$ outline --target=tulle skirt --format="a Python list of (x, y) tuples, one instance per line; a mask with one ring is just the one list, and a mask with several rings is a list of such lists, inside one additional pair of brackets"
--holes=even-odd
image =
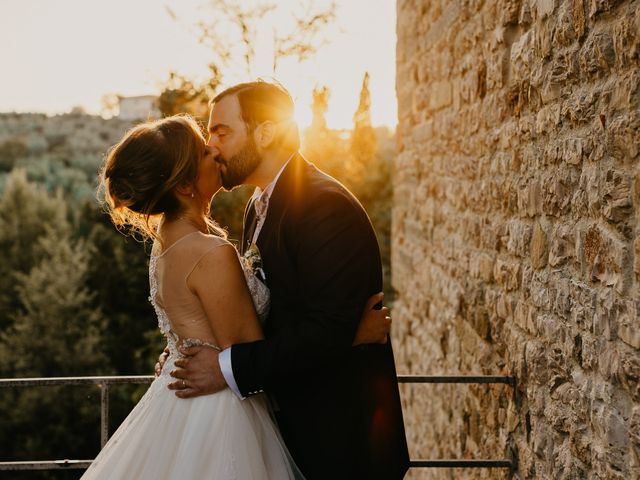
[(146, 393), (117, 430), (82, 477), (83, 480), (105, 479), (170, 480), (210, 479), (223, 480), (277, 480), (301, 478), (284, 445), (269, 412), (267, 399), (262, 395), (253, 396), (244, 400), (239, 400), (229, 388), (218, 393), (189, 399), (179, 399), (167, 386), (173, 379), (167, 374), (173, 367), (173, 360), (169, 359), (165, 365), (162, 375), (153, 382)]

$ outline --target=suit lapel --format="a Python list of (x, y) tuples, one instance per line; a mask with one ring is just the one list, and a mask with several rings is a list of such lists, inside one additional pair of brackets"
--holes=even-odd
[(279, 236), (279, 229), (283, 217), (290, 205), (294, 205), (301, 192), (302, 183), (300, 180), (307, 166), (305, 159), (297, 152), (284, 169), (275, 186), (269, 201), (266, 218), (256, 242), (261, 252), (265, 253), (263, 249), (265, 247), (270, 248), (274, 238)]

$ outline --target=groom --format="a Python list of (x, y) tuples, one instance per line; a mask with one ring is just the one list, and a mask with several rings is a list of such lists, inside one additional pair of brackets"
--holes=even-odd
[[(279, 85), (259, 81), (235, 85), (214, 98), (209, 123), (209, 145), (218, 149), (223, 186), (228, 190), (244, 183), (258, 186), (246, 209), (241, 252), (257, 247), (261, 255), (267, 284), (271, 292), (271, 309), (264, 328), (265, 340), (235, 345), (219, 353), (211, 349), (195, 347), (183, 351), (188, 357), (172, 375), (187, 380), (189, 391), (177, 391), (177, 396), (188, 397), (216, 392), (228, 386), (242, 399), (267, 390), (273, 403), (279, 428), (294, 459), (307, 479), (402, 479), (408, 468), (408, 455), (391, 342), (351, 347), (364, 305), (370, 296), (382, 288), (381, 260), (374, 231), (365, 210), (346, 188), (308, 162), (298, 152), (300, 135), (293, 119), (294, 105), (288, 92)], [(185, 382), (176, 381), (171, 388), (179, 390)]]

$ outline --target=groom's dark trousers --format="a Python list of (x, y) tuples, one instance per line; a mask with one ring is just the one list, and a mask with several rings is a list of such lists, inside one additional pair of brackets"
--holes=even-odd
[[(296, 154), (282, 172), (270, 199), (267, 216), (257, 241), (271, 295), (271, 310), (265, 325), (265, 340), (233, 346), (231, 354), (233, 373), (241, 393), (246, 396), (267, 390), (275, 404), (277, 420), (284, 439), (300, 469), (308, 480), (369, 479), (391, 480), (403, 478), (408, 468), (409, 460), (391, 343), (351, 347), (366, 300), (373, 294), (382, 290), (382, 275), (380, 253), (373, 228), (362, 206), (341, 184)], [(246, 208), (242, 251), (249, 245), (255, 223), (253, 208)]]

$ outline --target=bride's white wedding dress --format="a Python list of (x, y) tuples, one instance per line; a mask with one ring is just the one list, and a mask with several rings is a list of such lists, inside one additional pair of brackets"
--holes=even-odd
[[(180, 239), (160, 254), (158, 245), (154, 245), (150, 259), (150, 299), (156, 311), (160, 329), (167, 339), (170, 353), (161, 373), (111, 438), (85, 473), (81, 479), (194, 480), (206, 479), (225, 480), (267, 480), (300, 479), (301, 475), (291, 460), (269, 412), (267, 399), (263, 394), (241, 400), (228, 388), (218, 393), (189, 399), (180, 399), (166, 386), (174, 380), (169, 374), (179, 354), (177, 347), (182, 343), (190, 345), (207, 345), (213, 348), (210, 333), (182, 339), (176, 332), (210, 332), (206, 317), (198, 299), (186, 285), (187, 277), (207, 251), (227, 243), (218, 237), (195, 232)], [(261, 320), (266, 316), (269, 306), (269, 292), (266, 286), (254, 276), (249, 267), (241, 261), (250, 292)]]

